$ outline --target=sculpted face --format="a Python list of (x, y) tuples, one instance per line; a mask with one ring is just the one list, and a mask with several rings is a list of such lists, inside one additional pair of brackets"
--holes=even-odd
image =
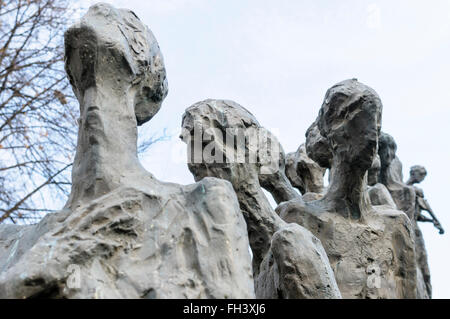
[(319, 114), (318, 127), (322, 136), (326, 137), (331, 148), (334, 157), (338, 159), (362, 170), (366, 170), (370, 168), (377, 150), (377, 145), (378, 137), (381, 127), (381, 118), (382, 106), (381, 101), (376, 92), (372, 89), (356, 80), (347, 80), (337, 84), (328, 90), (327, 92)]
[(381, 128), (381, 116), (382, 106), (381, 101), (376, 92), (367, 86), (355, 80), (347, 80), (337, 84), (328, 90), (326, 94), (325, 99), (320, 110), (318, 125), (320, 132), (328, 141), (334, 156), (338, 157), (342, 160), (356, 167), (367, 170), (371, 167), (373, 159), (376, 153), (378, 136)]
[(231, 101), (213, 100), (206, 100), (197, 103), (187, 109), (183, 115), (181, 139), (188, 144), (188, 166), (196, 181), (208, 176), (218, 177), (230, 181), (235, 188), (247, 180), (256, 180), (258, 176), (257, 158), (251, 159), (249, 153), (256, 150), (256, 144), (253, 148), (245, 140), (244, 133), (257, 130), (259, 126), (258, 122), (249, 112), (239, 105)]
[(116, 9), (107, 4), (101, 3), (91, 7), (88, 12), (79, 23), (71, 27), (65, 34), (66, 70), (75, 93), (82, 107), (84, 106), (86, 92), (91, 88), (101, 88), (119, 95), (124, 95), (132, 101), (133, 112), (139, 125), (149, 120), (156, 114), (168, 92), (166, 75), (163, 58), (156, 40), (151, 32), (132, 11), (121, 9)]
[(386, 133), (382, 132), (380, 135), (379, 142), (379, 148), (378, 153), (380, 157), (381, 165), (382, 169), (387, 167), (391, 164), (394, 159), (396, 155), (397, 146), (392, 136)]
[(265, 176), (270, 179), (271, 174), (276, 174), (280, 169), (284, 171), (284, 153), (277, 139), (268, 131), (261, 126), (253, 115), (240, 105), (232, 101), (222, 100), (207, 100), (197, 103), (187, 109), (183, 115), (181, 139), (188, 144), (188, 166), (197, 181), (207, 176), (213, 176), (228, 180), (237, 188), (240, 184), (258, 180), (259, 176), (263, 181)]
[(410, 179), (412, 183), (421, 183), (425, 178), (427, 174), (425, 167), (419, 165), (415, 165), (410, 168)]

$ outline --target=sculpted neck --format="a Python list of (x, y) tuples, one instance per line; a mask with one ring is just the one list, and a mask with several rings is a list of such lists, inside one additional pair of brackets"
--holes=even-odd
[(284, 223), (281, 219), (275, 212), (264, 194), (256, 178), (255, 181), (251, 181), (239, 189), (235, 189), (240, 205), (243, 214), (246, 220), (250, 244), (253, 254), (253, 264), (254, 274), (257, 275), (259, 271), (259, 266), (270, 247), (273, 234), (281, 228)]
[(337, 212), (345, 217), (349, 217), (353, 219), (361, 219), (370, 209), (370, 202), (366, 192), (367, 182), (366, 172), (355, 166), (353, 166), (344, 162), (334, 161), (340, 163), (332, 166), (330, 173), (332, 177), (327, 192), (322, 201), (327, 203), (328, 209), (333, 210)]
[(252, 215), (254, 219), (264, 223), (267, 227), (267, 229), (273, 232), (277, 231), (281, 224), (283, 223), (281, 219), (275, 212), (267, 198), (263, 192), (259, 183), (250, 183), (240, 190), (236, 190), (237, 195), (240, 203), (241, 209), (245, 210), (248, 214)]
[(77, 149), (72, 171), (72, 190), (67, 207), (84, 199), (89, 200), (99, 197), (118, 187), (125, 176), (140, 171), (141, 167), (137, 158), (137, 129), (133, 106), (129, 97), (121, 90), (116, 90), (103, 86), (95, 86), (84, 91), (80, 101), (80, 118)]

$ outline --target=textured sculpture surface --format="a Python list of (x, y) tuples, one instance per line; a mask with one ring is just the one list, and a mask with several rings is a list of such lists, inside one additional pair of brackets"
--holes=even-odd
[[(78, 141), (72, 172), (72, 187), (69, 199), (61, 211), (47, 215), (36, 225), (0, 225), (0, 298), (298, 298), (302, 299), (377, 298), (431, 298), (432, 290), (425, 243), (418, 222), (430, 222), (443, 234), (444, 230), (418, 185), (427, 176), (426, 168), (418, 165), (411, 167), (409, 181), (403, 182), (402, 164), (396, 154), (397, 146), (392, 136), (381, 131), (382, 103), (376, 91), (354, 79), (339, 82), (327, 91), (317, 118), (306, 131), (306, 140), (295, 152), (286, 154), (277, 138), (260, 124), (248, 110), (233, 101), (208, 99), (189, 106), (183, 115), (181, 139), (188, 145), (188, 167), (197, 182), (188, 186), (159, 181), (140, 164), (137, 155), (137, 127), (152, 119), (169, 93), (162, 52), (153, 34), (132, 11), (101, 3), (91, 7), (85, 15), (65, 33), (65, 69), (80, 106)], [(271, 194), (278, 206), (274, 210), (262, 188)], [(324, 175), (327, 170), (329, 185), (324, 187)]]
[[(296, 222), (310, 230), (320, 239), (328, 255), (341, 293), (344, 298), (416, 298), (416, 269), (414, 249), (410, 222), (406, 215), (402, 212), (381, 206), (371, 206), (367, 193), (366, 172), (372, 165), (377, 149), (378, 136), (380, 132), (382, 106), (378, 95), (370, 88), (353, 79), (338, 83), (328, 90), (316, 123), (322, 138), (317, 138), (317, 132), (315, 140), (326, 139), (332, 152), (330, 185), (322, 199), (307, 203), (294, 200), (280, 205), (277, 210), (282, 218), (288, 222)], [(377, 274), (377, 284), (369, 284), (373, 272)]]
[(413, 187), (407, 185), (403, 182), (402, 165), (399, 159), (396, 155), (397, 146), (392, 136), (386, 133), (382, 132), (379, 139), (379, 148), (378, 153), (380, 157), (381, 164), (379, 181), (387, 187), (397, 207), (406, 213), (410, 219), (414, 219), (415, 203), (415, 192)]
[[(410, 176), (406, 184), (413, 186), (416, 195), (414, 221), (413, 221), (415, 230), (416, 250), (416, 255), (418, 267), (418, 295), (422, 298), (431, 298), (432, 292), (430, 273), (427, 258), (427, 254), (424, 241), (423, 236), (417, 223), (418, 221), (423, 222), (431, 222), (439, 230), (439, 234), (444, 234), (444, 230), (442, 226), (432, 210), (428, 202), (424, 197), (423, 190), (414, 185), (421, 183), (425, 178), (427, 174), (425, 167), (417, 165), (410, 168)], [(422, 211), (427, 211), (431, 218), (429, 218), (423, 215)]]
[(235, 194), (229, 182), (207, 177), (197, 184), (185, 186), (161, 182), (157, 180), (141, 166), (137, 158), (137, 125), (149, 120), (158, 111), (167, 92), (167, 83), (163, 60), (157, 43), (149, 29), (142, 24), (133, 12), (101, 4), (91, 7), (81, 21), (66, 32), (65, 38), (67, 71), (80, 105), (80, 122), (77, 152), (73, 169), (71, 198), (62, 212), (46, 216), (38, 225), (30, 226), (0, 225), (0, 298), (50, 297), (77, 298), (254, 298), (254, 287), (246, 226)]
[[(410, 218), (414, 234), (415, 250), (417, 265), (417, 297), (421, 299), (431, 298), (432, 291), (430, 274), (424, 241), (422, 233), (417, 223), (417, 216), (416, 211), (419, 210), (419, 203), (416, 201), (421, 197), (416, 195), (416, 190), (414, 186), (408, 185), (403, 182), (402, 163), (396, 155), (397, 146), (395, 141), (391, 135), (383, 132), (380, 136), (379, 153), (381, 161), (380, 180), (386, 186), (390, 193), (398, 208), (405, 212)], [(412, 184), (419, 181), (423, 177), (423, 172), (414, 172), (408, 182)]]
[[(444, 234), (444, 229), (435, 215), (428, 202), (425, 198), (423, 190), (415, 185), (421, 183), (425, 178), (427, 174), (425, 167), (417, 165), (410, 168), (410, 177), (408, 181), (407, 180), (407, 185), (413, 185), (416, 194), (415, 213), (415, 220), (422, 222), (431, 222), (438, 229), (440, 234)], [(432, 217), (430, 218), (423, 215), (422, 211), (426, 211)]]
[[(298, 225), (285, 223), (272, 209), (260, 186), (261, 175), (268, 174), (263, 180), (267, 180), (283, 171), (276, 167), (271, 171), (263, 172), (262, 167), (261, 152), (266, 152), (265, 146), (272, 143), (273, 139), (258, 140), (264, 144), (257, 146), (256, 161), (252, 161), (252, 148), (251, 137), (262, 132), (264, 136), (271, 136), (259, 124), (252, 114), (235, 102), (223, 100), (205, 100), (187, 108), (183, 116), (182, 125), (183, 129), (182, 138), (189, 146), (188, 154), (192, 160), (187, 164), (196, 181), (208, 176), (223, 178), (231, 182), (237, 194), (242, 212), (246, 219), (250, 243), (253, 253), (253, 262), (256, 296), (263, 298), (341, 298), (325, 252), (319, 240), (304, 228)], [(205, 155), (205, 150), (215, 149), (214, 154), (223, 153), (224, 157), (216, 158), (213, 163), (204, 158), (195, 163), (195, 151)], [(245, 137), (241, 146), (231, 143), (235, 138), (227, 139), (224, 144), (224, 131), (228, 136), (233, 133)], [(202, 137), (196, 130), (212, 133), (208, 146), (197, 140)], [(279, 164), (280, 158), (276, 158), (269, 162)], [(243, 151), (242, 162), (238, 158), (239, 151)], [(275, 150), (267, 152), (272, 156), (278, 154)], [(200, 149), (191, 146), (199, 144)], [(296, 200), (301, 200), (301, 196), (296, 196)], [(287, 181), (287, 187), (292, 188)]]
[(330, 146), (326, 138), (321, 135), (318, 125), (318, 121), (317, 119), (307, 130), (305, 135), (306, 137), (305, 149), (308, 156), (322, 167), (327, 168), (331, 168), (331, 162), (333, 157)]
[(390, 194), (386, 186), (378, 182), (381, 165), (380, 159), (378, 153), (373, 162), (371, 167), (368, 171), (368, 192), (371, 204), (376, 206), (385, 205), (390, 208), (397, 209), (397, 207)]
[(278, 204), (282, 202), (301, 197), (300, 194), (295, 191), (289, 179), (286, 174), (286, 157), (283, 149), (276, 137), (271, 132), (259, 127), (258, 129), (264, 132), (263, 136), (268, 136), (266, 143), (271, 144), (276, 142), (276, 147), (272, 150), (271, 148), (267, 148), (267, 155), (269, 158), (273, 157), (272, 152), (277, 152), (276, 156), (279, 160), (274, 160), (270, 162), (274, 165), (271, 170), (261, 171), (258, 176), (259, 182), (261, 186), (271, 193), (274, 199)]
[(324, 183), (323, 178), (326, 169), (322, 167), (307, 155), (305, 144), (301, 144), (295, 153), (290, 153), (286, 155), (286, 174), (292, 185), (298, 189), (302, 194), (313, 193), (321, 194), (324, 189)]

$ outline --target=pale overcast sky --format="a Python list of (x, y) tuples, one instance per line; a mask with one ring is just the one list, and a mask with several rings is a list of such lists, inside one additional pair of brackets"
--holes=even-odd
[[(159, 113), (140, 130), (148, 135), (166, 128), (174, 135), (171, 141), (157, 143), (143, 160), (145, 167), (160, 179), (185, 184), (194, 181), (186, 166), (185, 145), (177, 139), (184, 109), (196, 102), (208, 98), (220, 98), (234, 100), (252, 112), (262, 125), (278, 135), (286, 152), (293, 152), (304, 140), (305, 131), (315, 118), (327, 89), (339, 81), (354, 77), (375, 89), (383, 101), (383, 130), (394, 137), (398, 145), (398, 155), (403, 163), (403, 172), (407, 180), (410, 165), (425, 165), (429, 175), (421, 185), (428, 200), (448, 233), (442, 236), (430, 225), (422, 225), (428, 252), (435, 298), (450, 298), (450, 281), (449, 276), (450, 218), (448, 194), (450, 179), (450, 133), (450, 1), (414, 1), (410, 0), (380, 1), (346, 0), (341, 1), (321, 0), (302, 1), (190, 0), (118, 0), (105, 2), (133, 10), (154, 33), (164, 56), (169, 85), (169, 93)], [(97, 1), (84, 1), (87, 6)]]

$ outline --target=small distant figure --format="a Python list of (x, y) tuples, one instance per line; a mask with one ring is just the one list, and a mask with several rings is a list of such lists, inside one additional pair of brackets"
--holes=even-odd
[[(410, 176), (406, 184), (413, 186), (415, 190), (416, 194), (416, 206), (415, 217), (417, 221), (424, 222), (431, 222), (439, 230), (439, 234), (444, 234), (444, 230), (442, 226), (437, 218), (433, 212), (428, 202), (424, 197), (423, 190), (413, 184), (418, 184), (422, 182), (425, 178), (427, 174), (425, 167), (419, 165), (411, 166), (410, 172)], [(422, 214), (422, 211), (427, 211), (432, 218), (427, 217)]]

